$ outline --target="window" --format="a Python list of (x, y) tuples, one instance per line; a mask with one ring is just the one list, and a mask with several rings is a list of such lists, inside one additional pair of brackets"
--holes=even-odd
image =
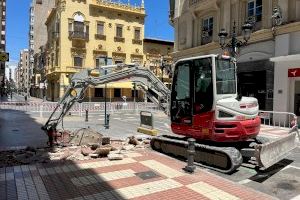
[(235, 94), (236, 92), (236, 83), (235, 66), (231, 60), (227, 59), (217, 59), (216, 66), (216, 80), (217, 94)]
[(102, 22), (97, 22), (97, 34), (102, 35), (104, 35), (104, 23)]
[(82, 22), (74, 21), (74, 32), (80, 33), (78, 32), (83, 33), (84, 31), (84, 23)]
[(69, 31), (73, 31), (73, 23), (71, 22), (69, 22), (68, 27)]
[(192, 65), (190, 61), (182, 61), (175, 66), (173, 85), (172, 87), (174, 92), (172, 92), (171, 101), (171, 113), (172, 119), (171, 117), (172, 122), (181, 123), (191, 123), (191, 104), (190, 83), (190, 70)]
[(203, 19), (202, 28), (202, 44), (206, 44), (212, 42), (213, 30), (213, 17), (210, 17)]
[(103, 93), (104, 95), (103, 89), (104, 88), (95, 88), (95, 92), (94, 97), (103, 97), (104, 96)]
[(105, 61), (105, 57), (97, 57), (95, 61), (96, 67), (100, 67), (106, 65)]
[(140, 40), (140, 28), (135, 28), (134, 33), (134, 39), (136, 40)]
[(114, 91), (114, 97), (121, 97), (121, 89), (119, 88), (115, 88)]
[(56, 50), (55, 57), (55, 66), (58, 66), (58, 52), (59, 54), (58, 50)]
[(54, 65), (54, 53), (52, 53), (51, 56), (51, 67), (55, 66)]
[(258, 22), (262, 20), (262, 0), (249, 0), (248, 3), (248, 17), (255, 17), (255, 21)]
[(120, 37), (120, 39), (123, 35), (122, 36), (123, 29), (122, 25), (117, 25), (116, 32), (116, 37)]
[(115, 60), (114, 63), (117, 64), (121, 64), (125, 62), (122, 60)]
[(82, 67), (83, 65), (83, 58), (78, 56), (75, 56), (74, 59), (74, 66), (77, 67)]

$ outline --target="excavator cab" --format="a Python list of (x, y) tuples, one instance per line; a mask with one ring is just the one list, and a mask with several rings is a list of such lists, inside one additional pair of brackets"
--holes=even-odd
[(221, 142), (226, 142), (243, 141), (248, 138), (254, 138), (258, 134), (260, 125), (260, 120), (257, 116), (258, 112), (258, 104), (255, 98), (248, 97), (238, 98), (237, 89), (236, 64), (234, 58), (228, 56), (212, 55), (203, 56), (180, 60), (175, 65), (172, 89), (171, 102), (171, 113), (172, 131), (177, 134), (183, 135), (199, 139)]

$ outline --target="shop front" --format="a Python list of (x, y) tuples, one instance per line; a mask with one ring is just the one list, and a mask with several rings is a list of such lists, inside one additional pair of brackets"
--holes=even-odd
[(294, 113), (298, 116), (300, 116), (300, 54), (296, 55), (292, 55), (276, 57), (269, 59), (275, 63), (274, 84), (274, 99), (273, 110), (275, 111), (290, 112)]

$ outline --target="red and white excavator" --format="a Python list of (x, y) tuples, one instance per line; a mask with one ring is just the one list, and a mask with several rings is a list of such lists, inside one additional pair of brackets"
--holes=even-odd
[(250, 97), (243, 97), (238, 94), (237, 89), (237, 85), (236, 64), (235, 59), (227, 56), (213, 54), (202, 56), (189, 58), (180, 60), (175, 64), (173, 82), (171, 91), (149, 70), (143, 67), (125, 65), (121, 70), (110, 73), (106, 75), (95, 77), (91, 75), (91, 70), (84, 70), (78, 73), (74, 74), (70, 85), (65, 94), (58, 103), (57, 107), (46, 123), (42, 128), (48, 134), (50, 143), (53, 139), (58, 124), (74, 103), (82, 100), (85, 91), (89, 85), (96, 85), (103, 84), (124, 79), (129, 79), (139, 83), (139, 85), (148, 95), (153, 102), (159, 104), (161, 108), (170, 114), (172, 131), (179, 136), (177, 137), (164, 135), (151, 138), (151, 145), (153, 149), (166, 153), (186, 157), (187, 138), (194, 138), (198, 141), (195, 146), (196, 152), (195, 157), (195, 161), (201, 165), (224, 173), (230, 173), (239, 167), (243, 162), (250, 161), (254, 162), (258, 167), (267, 168), (284, 158), (290, 151), (296, 147), (295, 138), (297, 133), (293, 132), (278, 140), (271, 142), (265, 142), (259, 137), (260, 125), (260, 119), (258, 115), (258, 104), (257, 99)]

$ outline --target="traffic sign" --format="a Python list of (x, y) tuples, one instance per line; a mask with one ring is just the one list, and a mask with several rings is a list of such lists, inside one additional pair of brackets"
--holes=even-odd
[(5, 52), (0, 52), (0, 61), (3, 62), (8, 62), (9, 60), (9, 53)]

